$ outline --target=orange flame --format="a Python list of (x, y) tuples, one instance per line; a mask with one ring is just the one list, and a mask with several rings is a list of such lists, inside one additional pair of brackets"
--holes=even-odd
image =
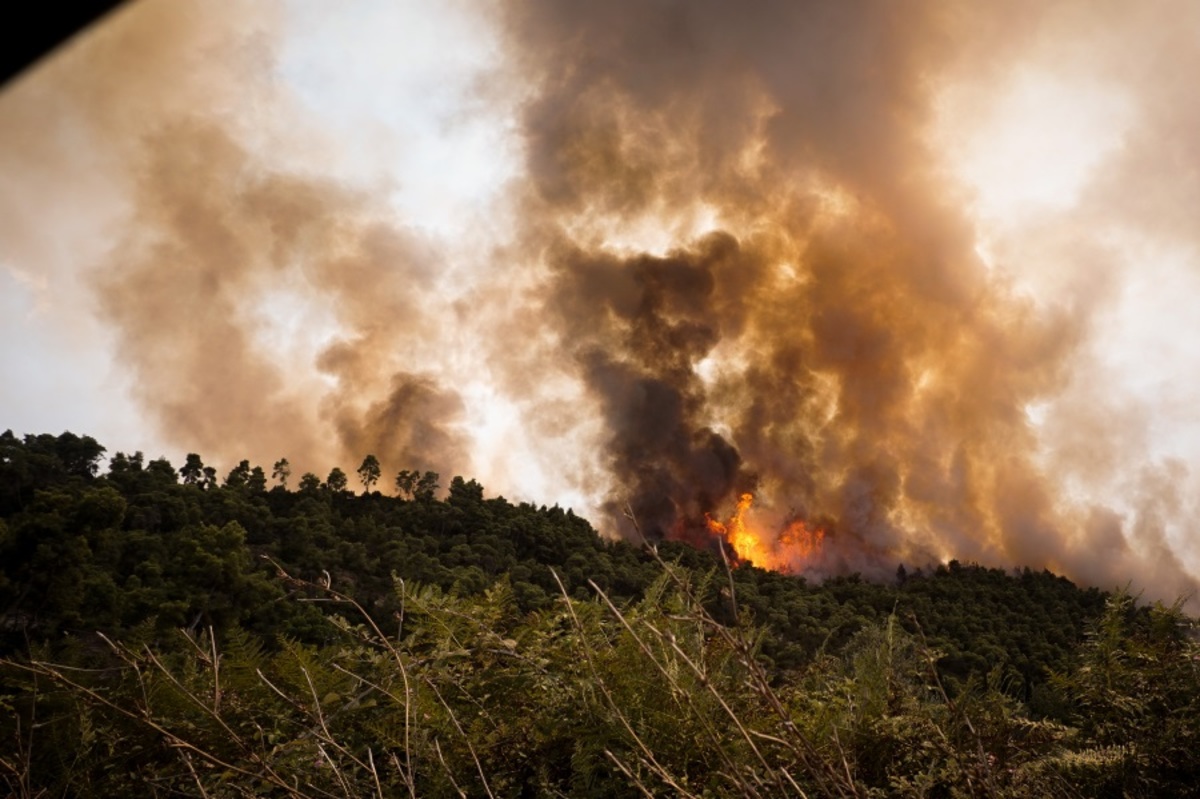
[(824, 540), (825, 532), (820, 528), (809, 528), (803, 520), (797, 519), (789, 524), (787, 528), (780, 534), (779, 539), (781, 546), (786, 546), (791, 554), (802, 559), (807, 559), (814, 555)]
[(739, 561), (752, 563), (763, 568), (787, 572), (794, 571), (799, 563), (812, 557), (819, 550), (825, 535), (823, 528), (809, 527), (804, 521), (798, 519), (791, 522), (772, 540), (769, 536), (753, 528), (748, 519), (753, 497), (750, 493), (745, 493), (740, 496), (734, 512), (727, 523), (723, 523), (706, 514), (706, 523), (709, 531), (724, 538), (730, 545)]

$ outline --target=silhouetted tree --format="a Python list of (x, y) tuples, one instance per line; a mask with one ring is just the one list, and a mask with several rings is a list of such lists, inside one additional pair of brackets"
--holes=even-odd
[(282, 458), (275, 462), (273, 467), (272, 478), (277, 479), (282, 488), (287, 489), (287, 482), (291, 474), (291, 468), (287, 458)]
[(380, 464), (377, 458), (374, 454), (368, 454), (364, 459), (357, 472), (364, 487), (364, 493), (369, 493), (372, 487), (379, 479), (381, 475), (381, 469)]
[(200, 483), (204, 476), (204, 465), (200, 456), (196, 453), (188, 453), (186, 457), (185, 465), (179, 468), (179, 473), (182, 478), (182, 482), (187, 485), (195, 485)]
[(250, 473), (247, 485), (250, 490), (255, 493), (260, 493), (266, 490), (267, 479), (264, 470), (259, 466), (254, 466)]
[(326, 484), (332, 491), (340, 493), (346, 490), (347, 484), (347, 477), (343, 471), (338, 467), (334, 467), (329, 474), (326, 480)]
[(226, 477), (224, 485), (228, 488), (242, 488), (247, 486), (251, 472), (251, 468), (248, 460), (242, 460)]

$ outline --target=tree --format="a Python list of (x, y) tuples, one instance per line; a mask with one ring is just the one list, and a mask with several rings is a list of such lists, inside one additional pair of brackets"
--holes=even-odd
[(259, 466), (254, 466), (250, 473), (247, 483), (248, 488), (255, 493), (265, 492), (267, 480), (264, 470)]
[(142, 471), (144, 467), (144, 458), (143, 453), (139, 451), (127, 456), (124, 452), (118, 451), (111, 458), (109, 464), (109, 475), (123, 475)]
[(248, 460), (242, 460), (227, 476), (224, 483), (225, 487), (237, 489), (247, 486), (250, 478), (251, 468)]
[(277, 479), (283, 489), (287, 490), (287, 482), (291, 474), (291, 470), (289, 462), (287, 458), (282, 458), (273, 465), (272, 478)]
[(204, 465), (200, 456), (196, 453), (188, 453), (186, 457), (186, 461), (184, 466), (180, 467), (179, 472), (182, 478), (183, 483), (187, 485), (195, 485), (201, 482), (204, 475)]
[(427, 500), (432, 499), (438, 487), (439, 474), (431, 471), (421, 472), (414, 470), (402, 470), (396, 477), (396, 485), (398, 490), (411, 498)]
[(411, 498), (412, 497), (415, 484), (419, 476), (418, 472), (406, 469), (400, 471), (396, 477), (395, 482), (398, 492)]
[(98, 461), (107, 449), (90, 436), (78, 436), (68, 431), (56, 437), (48, 434), (35, 437), (26, 436), (26, 444), (34, 444), (34, 448), (57, 457), (67, 475), (88, 478), (96, 476), (99, 468)]
[(338, 467), (334, 467), (329, 474), (326, 480), (326, 484), (332, 491), (340, 493), (346, 490), (347, 484), (347, 477), (343, 471)]
[(172, 464), (166, 458), (160, 457), (149, 462), (146, 466), (146, 473), (154, 476), (160, 481), (165, 484), (174, 484), (177, 480), (176, 471)]
[(414, 498), (424, 500), (432, 500), (439, 486), (439, 473), (431, 471), (426, 471), (417, 479), (414, 491)]
[(320, 488), (321, 482), (318, 476), (311, 472), (306, 472), (301, 478), (299, 484), (299, 490), (302, 492), (314, 492)]
[(474, 503), (479, 503), (483, 501), (483, 486), (475, 480), (466, 481), (461, 476), (457, 476), (452, 479), (449, 488), (449, 496), (447, 501), (451, 504), (460, 505)]
[(380, 464), (377, 458), (374, 454), (368, 454), (356, 472), (364, 486), (364, 493), (369, 493), (372, 487), (379, 479), (381, 475), (381, 469)]

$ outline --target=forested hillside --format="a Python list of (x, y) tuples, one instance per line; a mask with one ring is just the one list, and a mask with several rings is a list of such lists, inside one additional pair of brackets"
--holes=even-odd
[(888, 585), (845, 575), (817, 584), (748, 566), (729, 567), (713, 554), (666, 542), (654, 547), (605, 540), (570, 510), (511, 503), (472, 481), (410, 471), (386, 477), (368, 454), (353, 491), (344, 471), (295, 477), (283, 458), (268, 471), (244, 461), (223, 477), (194, 454), (181, 466), (116, 452), (101, 475), (104, 446), (84, 435), (13, 436), (0, 436), (0, 644), (3, 650), (1, 772), (12, 795), (168, 795), (933, 796), (1194, 795), (1199, 764), (1200, 654), (1180, 608), (1140, 606), (1128, 596), (1081, 588), (1045, 571), (1008, 572), (957, 563), (901, 565)]

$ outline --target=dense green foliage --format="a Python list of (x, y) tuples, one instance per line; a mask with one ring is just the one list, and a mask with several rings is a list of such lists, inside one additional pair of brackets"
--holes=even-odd
[[(0, 435), (0, 644), (7, 659), (0, 686), (0, 772), (15, 795), (128, 795), (143, 785), (190, 795), (572, 795), (1120, 796), (1189, 795), (1197, 772), (1200, 681), (1189, 619), (1177, 608), (1138, 608), (1129, 597), (1081, 589), (1047, 572), (1009, 572), (955, 563), (898, 574), (885, 585), (847, 576), (818, 585), (745, 566), (728, 571), (711, 554), (667, 543), (654, 550), (600, 539), (587, 522), (568, 511), (486, 498), (480, 484), (455, 477), (440, 500), (437, 475), (406, 470), (389, 481), (369, 455), (357, 471), (365, 493), (350, 492), (339, 468), (324, 482), (309, 473), (290, 491), (287, 459), (274, 463), (270, 489), (263, 469), (243, 461), (222, 480), (193, 453), (182, 467), (117, 452), (100, 475), (103, 447), (88, 437)], [(400, 496), (371, 490), (383, 478)]]

